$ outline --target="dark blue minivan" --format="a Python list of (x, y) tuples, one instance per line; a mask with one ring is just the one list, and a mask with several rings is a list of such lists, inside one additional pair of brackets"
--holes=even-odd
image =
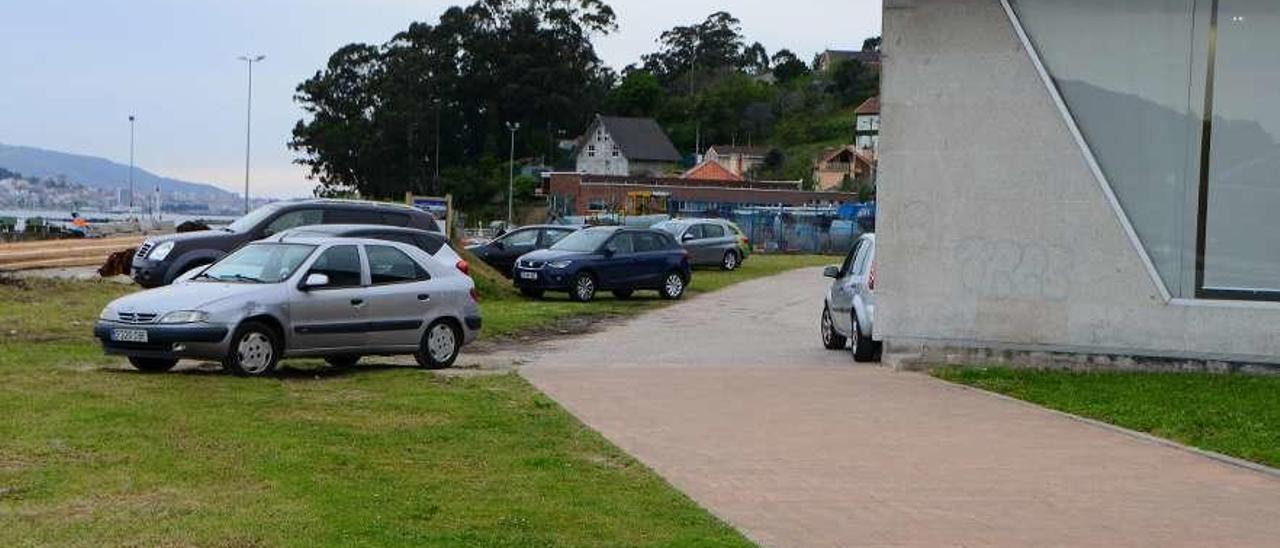
[(692, 278), (687, 252), (666, 231), (620, 227), (598, 227), (581, 230), (567, 236), (548, 249), (531, 252), (520, 257), (514, 267), (514, 284), (527, 296), (539, 298), (547, 291), (565, 291), (576, 301), (590, 301), (598, 290), (610, 290), (618, 298), (627, 299), (637, 290), (656, 290), (665, 299), (680, 299)]

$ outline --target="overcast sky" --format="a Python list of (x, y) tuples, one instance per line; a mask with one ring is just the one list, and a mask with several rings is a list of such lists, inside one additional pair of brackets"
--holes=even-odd
[[(308, 194), (313, 186), (284, 145), (302, 111), (291, 101), (294, 87), (321, 67), (334, 49), (351, 42), (381, 43), (414, 20), (434, 21), (451, 1), (415, 0), (5, 0), (0, 3), (0, 95), (0, 143), (31, 146), (104, 157), (124, 163), (128, 160), (128, 114), (137, 114), (137, 164), (158, 174), (218, 185), (238, 192), (243, 183), (246, 67), (235, 58), (242, 53), (262, 53), (268, 58), (254, 68), (253, 172), (254, 194), (292, 196)], [(698, 21), (716, 10), (727, 10), (739, 18), (748, 41), (761, 41), (770, 52), (789, 47), (805, 60), (825, 48), (859, 48), (863, 39), (880, 33), (880, 0), (709, 1), (705, 0), (607, 0), (617, 13), (620, 31), (594, 41), (605, 62), (619, 69), (655, 48), (654, 39), (666, 28)]]

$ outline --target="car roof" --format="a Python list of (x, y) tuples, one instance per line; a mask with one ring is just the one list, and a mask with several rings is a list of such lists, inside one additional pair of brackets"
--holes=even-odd
[(376, 209), (384, 209), (405, 212), (418, 212), (430, 214), (425, 210), (411, 205), (392, 202), (381, 202), (364, 200), (325, 198), (297, 198), (270, 203), (279, 207), (302, 205), (322, 205), (351, 206)]
[(386, 245), (390, 244), (403, 245), (407, 247), (414, 247), (396, 242), (374, 238), (360, 237), (322, 236), (299, 235), (294, 237), (290, 237), (287, 241), (281, 238), (278, 235), (268, 240), (260, 240), (251, 244), (263, 243), (272, 244), (285, 244), (326, 245)]
[(303, 234), (322, 234), (328, 237), (340, 237), (351, 232), (373, 230), (418, 235), (428, 235), (438, 237), (444, 237), (439, 233), (415, 228), (372, 224), (323, 224), (321, 225), (308, 225), (289, 229), (280, 233), (283, 235), (297, 237)]

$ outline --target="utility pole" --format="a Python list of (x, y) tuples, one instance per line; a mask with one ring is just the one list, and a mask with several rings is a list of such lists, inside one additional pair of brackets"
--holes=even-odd
[(508, 200), (508, 209), (507, 224), (509, 228), (513, 225), (513, 204), (514, 170), (514, 162), (515, 136), (520, 127), (519, 122), (508, 122), (506, 125), (511, 134), (509, 178), (509, 186), (507, 196)]
[(432, 194), (439, 194), (440, 160), (440, 150), (441, 146), (440, 139), (440, 128), (441, 124), (440, 115), (440, 97), (435, 98), (435, 149), (434, 175), (432, 185)]
[(238, 59), (246, 62), (248, 69), (248, 89), (246, 115), (246, 138), (245, 161), (245, 172), (244, 211), (247, 215), (250, 209), (250, 157), (251, 135), (252, 91), (252, 84), (253, 64), (265, 60), (265, 55), (246, 55), (238, 57)]
[(130, 149), (129, 188), (129, 215), (132, 216), (133, 214), (135, 198), (134, 187), (134, 145), (135, 141), (134, 136), (135, 116), (130, 114), (128, 118), (130, 125)]

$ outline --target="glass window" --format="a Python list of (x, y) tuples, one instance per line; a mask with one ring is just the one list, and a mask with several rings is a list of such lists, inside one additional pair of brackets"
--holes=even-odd
[(429, 277), (425, 270), (415, 261), (401, 250), (388, 246), (376, 246), (372, 245), (366, 247), (370, 271), (371, 283), (375, 285), (408, 282), (428, 279)]
[(873, 246), (868, 240), (863, 240), (863, 244), (859, 246), (856, 258), (855, 257), (852, 273), (855, 275), (861, 275), (865, 274), (869, 257)]
[(443, 236), (426, 235), (420, 234), (414, 237), (415, 245), (433, 255), (437, 253), (444, 247), (446, 242)]
[(255, 243), (243, 247), (214, 264), (196, 279), (208, 279), (227, 282), (277, 283), (290, 277), (312, 252), (316, 246), (297, 244)]
[(404, 227), (409, 225), (410, 221), (410, 217), (407, 213), (391, 212), (381, 212), (380, 216), (382, 223), (387, 225)]
[(245, 232), (255, 228), (278, 211), (279, 207), (275, 205), (266, 205), (251, 211), (228, 225), (228, 230), (235, 232)]
[(369, 209), (343, 208), (329, 209), (324, 212), (325, 224), (381, 224), (381, 218), (377, 211)]
[(573, 233), (567, 236), (552, 246), (552, 249), (558, 250), (580, 252), (593, 252), (598, 250), (601, 246), (615, 231), (607, 229), (585, 229)]
[(704, 238), (723, 238), (725, 235), (725, 231), (722, 226), (714, 224), (705, 224), (703, 227)]
[(660, 234), (645, 232), (640, 232), (632, 234), (634, 249), (637, 253), (660, 251), (666, 248), (665, 243)]
[(329, 278), (330, 284), (324, 287), (329, 288), (357, 287), (362, 285), (361, 274), (361, 262), (357, 248), (353, 245), (342, 245), (328, 248), (313, 262), (307, 274), (324, 274)]
[(550, 247), (574, 231), (570, 230), (556, 229), (546, 229), (543, 234), (543, 241), (542, 245), (545, 247)]
[(1168, 289), (1176, 296), (1181, 293), (1194, 249), (1188, 238), (1195, 225), (1188, 206), (1197, 186), (1199, 114), (1194, 111), (1193, 60), (1204, 55), (1197, 50), (1194, 0), (1070, 0), (1013, 0), (1017, 14), (1114, 192), (1122, 208)]
[(288, 212), (281, 215), (271, 222), (264, 231), (265, 235), (275, 234), (295, 227), (322, 224), (324, 214), (322, 210), (314, 209), (301, 209)]
[(687, 230), (682, 238), (695, 239), (701, 239), (705, 237), (704, 226), (703, 224), (694, 224)]
[(634, 244), (631, 233), (619, 233), (610, 240), (609, 247), (613, 249), (616, 254), (630, 254), (635, 252)]
[(525, 230), (520, 230), (507, 234), (500, 239), (506, 247), (510, 247), (531, 246), (535, 246), (538, 236), (538, 231), (533, 229), (527, 229)]
[(594, 157), (596, 153), (596, 149), (595, 145), (589, 145), (588, 148), (588, 156), (590, 157)]
[(854, 260), (860, 248), (862, 247), (864, 240), (859, 239), (847, 255), (840, 269), (841, 277), (848, 275), (851, 271)]

